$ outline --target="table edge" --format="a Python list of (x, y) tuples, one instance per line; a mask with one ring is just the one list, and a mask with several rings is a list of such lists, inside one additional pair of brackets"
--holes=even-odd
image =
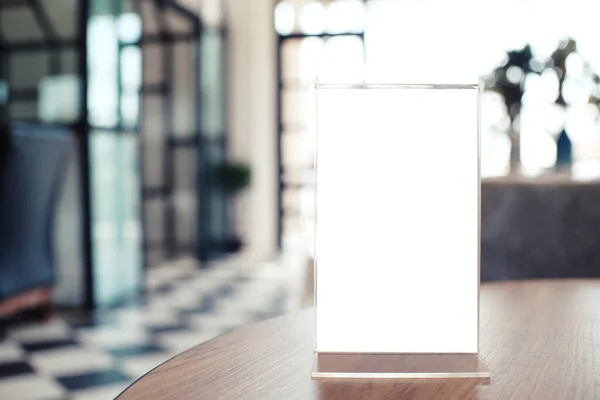
[(132, 382), (117, 395), (113, 400), (118, 400), (133, 386), (141, 380), (159, 368), (171, 361), (193, 350), (197, 347), (206, 345), (238, 331), (251, 327), (262, 326), (260, 325), (271, 323), (279, 319), (310, 310), (312, 308), (302, 308), (289, 313), (287, 313), (270, 318), (248, 325), (243, 325), (223, 333), (203, 342), (197, 344), (167, 359), (137, 378)]
[[(136, 379), (132, 382), (113, 399), (118, 400), (132, 387), (137, 383), (167, 363), (189, 352), (198, 347), (208, 345), (208, 344), (221, 339), (234, 333), (251, 327), (255, 327), (271, 323), (276, 320), (288, 317), (305, 312), (310, 312), (315, 307), (301, 308), (297, 310), (270, 318), (253, 324), (240, 326), (206, 341), (200, 343), (171, 357), (159, 364)], [(538, 279), (511, 280), (503, 281), (496, 281), (481, 283), (479, 287), (496, 287), (517, 285), (518, 286), (524, 286), (530, 284), (571, 282), (576, 283), (593, 282), (600, 283), (600, 278), (542, 278)]]

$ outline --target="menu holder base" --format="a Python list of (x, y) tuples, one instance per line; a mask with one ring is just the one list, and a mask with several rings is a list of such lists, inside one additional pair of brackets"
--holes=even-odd
[(481, 379), (483, 384), (491, 378), (490, 369), (477, 354), (404, 354), (400, 353), (388, 354), (340, 353), (315, 353), (312, 374), (312, 379), (446, 379), (450, 378), (473, 379)]

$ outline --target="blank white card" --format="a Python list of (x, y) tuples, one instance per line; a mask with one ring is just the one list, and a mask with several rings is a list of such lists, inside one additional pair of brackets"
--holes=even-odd
[(478, 348), (479, 233), (479, 189), (478, 88), (474, 85), (451, 85), (438, 89), (422, 86), (360, 86), (353, 88), (321, 85), (317, 91), (318, 121), (316, 168), (316, 228), (315, 232), (316, 282), (316, 352), (396, 353), (476, 353)]

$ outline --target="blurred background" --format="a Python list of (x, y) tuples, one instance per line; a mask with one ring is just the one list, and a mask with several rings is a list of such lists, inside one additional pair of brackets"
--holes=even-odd
[[(566, 276), (599, 276), (600, 252), (595, 238), (600, 236), (600, 50), (594, 22), (600, 5), (590, 1), (495, 0), (450, 2), (403, 0), (0, 0), (0, 114), (2, 126), (2, 155), (0, 175), (0, 318), (4, 337), (0, 341), (0, 398), (112, 398), (138, 377), (172, 355), (238, 326), (310, 305), (314, 179), (313, 162), (316, 121), (314, 82), (480, 83), (481, 87), (482, 280), (494, 280)], [(436, 163), (424, 151), (423, 162)]]

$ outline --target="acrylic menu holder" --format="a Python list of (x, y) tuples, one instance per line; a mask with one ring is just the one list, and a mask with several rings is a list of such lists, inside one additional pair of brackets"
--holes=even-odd
[(479, 227), (480, 211), (479, 132), (479, 88), (476, 84), (458, 85), (374, 84), (322, 84), (317, 84), (317, 143), (315, 161), (315, 337), (313, 378), (490, 378), (489, 370), (479, 355)]

